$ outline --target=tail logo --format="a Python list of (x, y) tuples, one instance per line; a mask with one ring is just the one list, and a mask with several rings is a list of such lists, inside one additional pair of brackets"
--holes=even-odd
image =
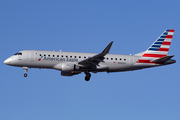
[(171, 42), (173, 36), (174, 30), (166, 30), (152, 45), (148, 50), (149, 51), (161, 51), (168, 52), (169, 50), (169, 49)]
[(174, 30), (170, 29), (169, 30), (165, 30), (155, 42), (146, 50), (142, 56), (137, 62), (138, 63), (150, 63), (155, 64), (152, 62), (150, 62), (156, 59), (161, 58), (167, 56), (171, 43), (174, 32)]

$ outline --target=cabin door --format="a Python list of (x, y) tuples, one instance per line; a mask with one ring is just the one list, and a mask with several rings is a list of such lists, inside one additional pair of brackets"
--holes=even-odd
[(30, 51), (30, 62), (34, 62), (35, 60), (35, 52), (34, 51)]
[(132, 56), (130, 56), (129, 59), (129, 65), (132, 66), (134, 61), (134, 57)]

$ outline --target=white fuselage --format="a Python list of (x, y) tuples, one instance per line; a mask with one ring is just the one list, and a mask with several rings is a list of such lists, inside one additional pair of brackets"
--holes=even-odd
[[(50, 51), (30, 50), (24, 50), (26, 51), (22, 51), (18, 52), (23, 54), (18, 55), (14, 55), (9, 58), (6, 60), (5, 61), (6, 64), (19, 67), (39, 68), (57, 69), (53, 67), (60, 63), (71, 63), (76, 64), (80, 61), (96, 55), (95, 53), (89, 53), (69, 52), (64, 52)], [(160, 65), (150, 64), (146, 64), (148, 65), (142, 64), (138, 64), (137, 61), (140, 57), (141, 56), (125, 55), (111, 54), (107, 54), (103, 62), (100, 62), (99, 66), (97, 66), (97, 70), (95, 71), (90, 71), (93, 72), (102, 72), (100, 71), (112, 72), (127, 71), (151, 67), (159, 66)], [(81, 70), (77, 70), (82, 72), (85, 70), (83, 68), (82, 71)], [(108, 69), (103, 69), (104, 67)]]

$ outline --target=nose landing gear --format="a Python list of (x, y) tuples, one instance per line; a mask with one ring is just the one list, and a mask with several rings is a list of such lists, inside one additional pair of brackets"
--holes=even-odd
[(23, 70), (25, 70), (24, 77), (27, 77), (28, 67), (23, 67)]

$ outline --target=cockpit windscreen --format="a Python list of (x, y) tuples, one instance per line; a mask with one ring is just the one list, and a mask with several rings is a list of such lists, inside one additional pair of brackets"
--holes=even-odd
[(22, 53), (20, 52), (16, 53), (13, 55), (22, 55)]

